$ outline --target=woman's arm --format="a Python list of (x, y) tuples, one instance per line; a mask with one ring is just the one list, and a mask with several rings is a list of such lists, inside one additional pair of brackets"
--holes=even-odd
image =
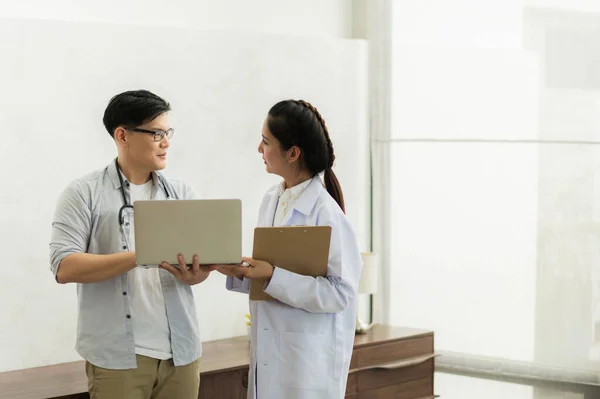
[(353, 230), (344, 215), (333, 215), (329, 217), (325, 217), (319, 224), (332, 226), (332, 231), (327, 276), (315, 278), (294, 273), (281, 268), (275, 267), (272, 277), (265, 285), (264, 292), (279, 300), (291, 306), (315, 313), (335, 313), (343, 311), (353, 302), (356, 295), (362, 266), (362, 262)]

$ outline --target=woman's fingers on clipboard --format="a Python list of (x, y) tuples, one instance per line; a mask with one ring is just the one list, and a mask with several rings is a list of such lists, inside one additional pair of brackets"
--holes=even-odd
[(246, 274), (244, 275), (249, 278), (255, 278), (259, 279), (268, 278), (272, 277), (274, 269), (274, 267), (268, 262), (247, 257), (243, 257), (242, 261), (250, 265), (245, 270)]

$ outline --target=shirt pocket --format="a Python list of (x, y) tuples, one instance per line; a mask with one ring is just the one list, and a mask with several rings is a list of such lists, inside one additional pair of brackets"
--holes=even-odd
[(301, 332), (282, 332), (280, 338), (280, 383), (284, 386), (303, 390), (322, 391), (327, 390), (328, 385), (332, 378), (334, 354), (329, 341), (329, 336), (324, 334)]

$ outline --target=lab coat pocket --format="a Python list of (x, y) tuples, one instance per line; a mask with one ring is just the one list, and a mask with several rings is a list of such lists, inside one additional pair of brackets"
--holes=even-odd
[(324, 334), (300, 332), (282, 332), (280, 342), (281, 366), (279, 370), (281, 384), (285, 386), (300, 389), (317, 391), (326, 390), (329, 382), (332, 371), (332, 358), (329, 347), (328, 336)]

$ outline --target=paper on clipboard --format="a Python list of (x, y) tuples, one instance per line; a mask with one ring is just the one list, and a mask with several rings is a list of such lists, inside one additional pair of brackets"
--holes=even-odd
[[(280, 227), (256, 227), (254, 233), (253, 259), (266, 261), (277, 267), (300, 274), (315, 277), (326, 276), (329, 254), (331, 235), (331, 226), (284, 226)], [(267, 279), (252, 279), (250, 286), (250, 300), (271, 300), (274, 299), (263, 291)]]

